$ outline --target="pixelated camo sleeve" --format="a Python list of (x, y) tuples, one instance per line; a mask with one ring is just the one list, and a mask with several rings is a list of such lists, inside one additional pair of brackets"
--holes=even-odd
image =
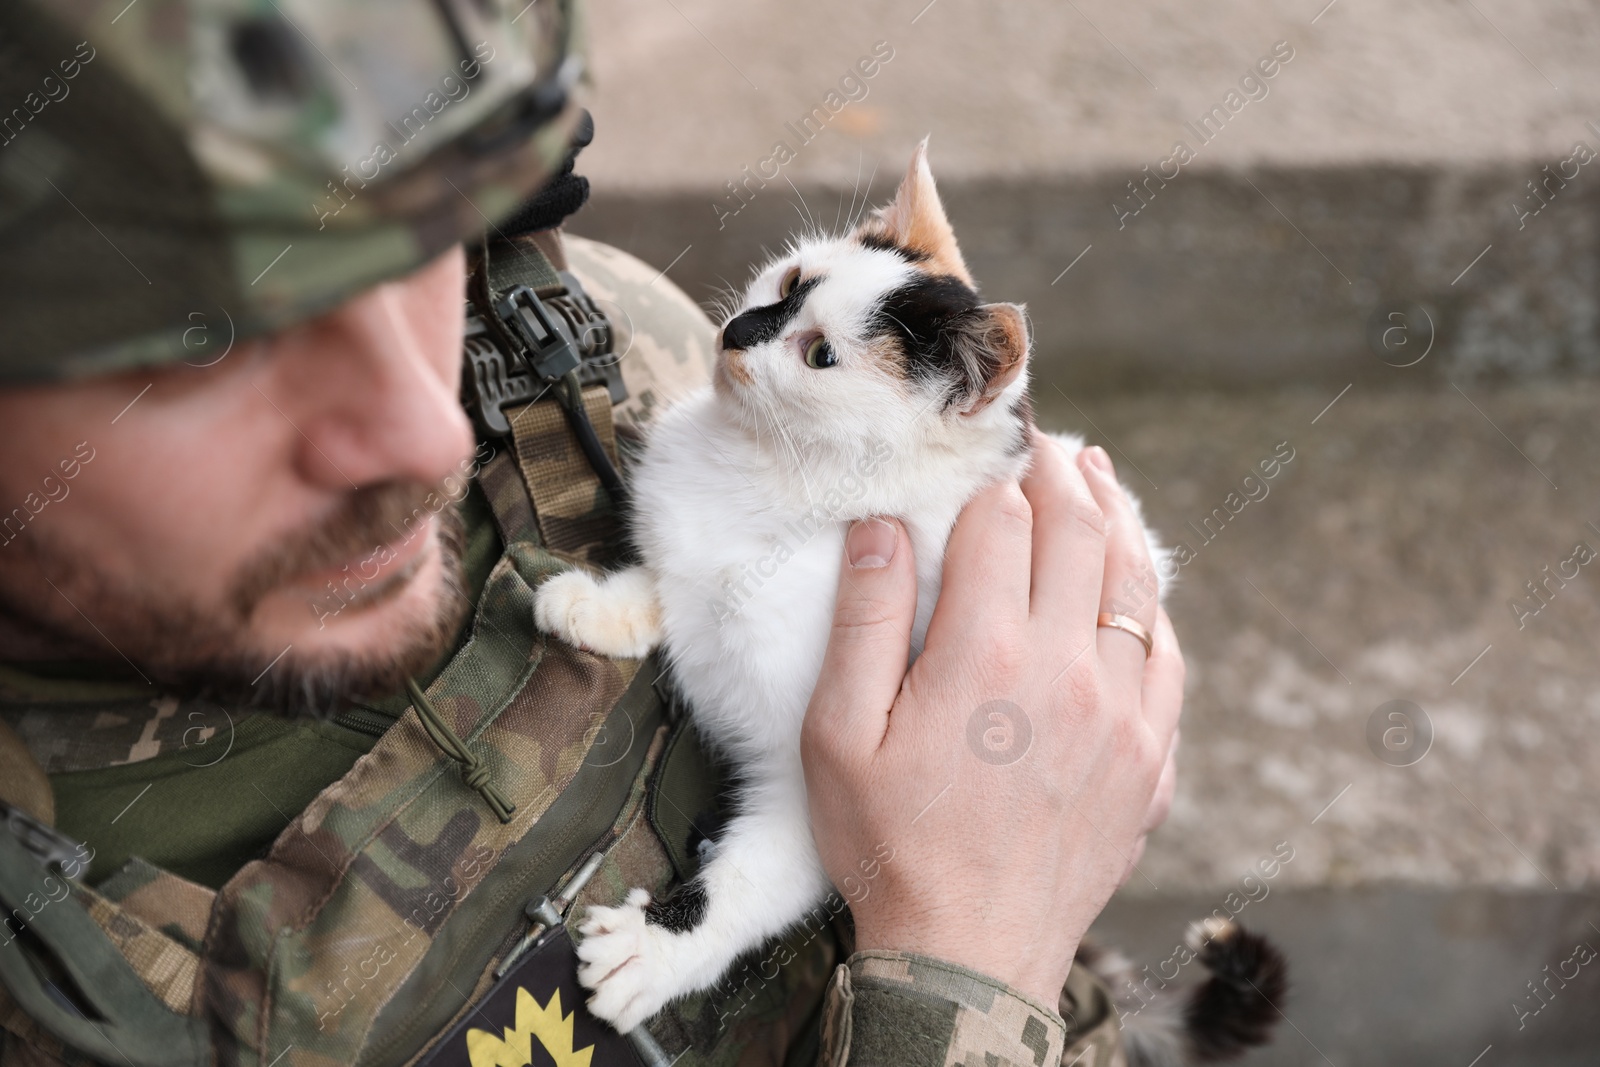
[(826, 999), (820, 1067), (973, 1067), (1125, 1067), (1114, 1012), (1098, 981), (1081, 968), (1075, 968), (1062, 995), (1060, 1014), (984, 975), (933, 958), (907, 953), (868, 951), (858, 953), (837, 968)]

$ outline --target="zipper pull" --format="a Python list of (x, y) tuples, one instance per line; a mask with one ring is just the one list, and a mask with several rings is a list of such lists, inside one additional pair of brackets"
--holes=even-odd
[(523, 955), (549, 930), (563, 924), (565, 914), (583, 888), (596, 872), (604, 860), (604, 853), (596, 852), (572, 876), (554, 899), (544, 895), (528, 903), (523, 912), (530, 923), (529, 931), (507, 955), (495, 972), (496, 979), (502, 979)]
[[(586, 884), (598, 870), (604, 859), (604, 853), (596, 852), (573, 875), (555, 897), (542, 896), (526, 904), (525, 913), (530, 923), (529, 931), (507, 955), (495, 972), (496, 981), (503, 979), (523, 955), (536, 945), (546, 932), (562, 925), (567, 911)], [(672, 1062), (644, 1026), (640, 1025), (622, 1036), (632, 1044), (647, 1067), (671, 1067)]]

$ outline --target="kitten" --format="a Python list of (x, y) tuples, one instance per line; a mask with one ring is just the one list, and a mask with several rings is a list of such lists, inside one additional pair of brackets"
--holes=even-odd
[[(905, 522), (919, 575), (912, 649), (920, 649), (938, 596), (946, 540), (961, 508), (985, 485), (1022, 475), (1029, 463), (1028, 322), (1017, 304), (980, 302), (935, 188), (922, 143), (892, 203), (841, 237), (806, 236), (758, 273), (720, 334), (713, 384), (662, 415), (632, 471), (633, 537), (643, 563), (598, 579), (578, 569), (550, 578), (537, 592), (536, 615), (540, 629), (610, 657), (642, 657), (661, 644), (702, 737), (728, 757), (743, 783), (736, 809), (695, 880), (664, 903), (635, 888), (620, 907), (593, 907), (580, 927), (580, 973), (595, 1014), (627, 1032), (678, 996), (709, 987), (743, 954), (786, 930), (832, 890), (812, 840), (799, 748), (801, 725), (829, 637), (845, 531), (852, 520), (891, 514)], [(1083, 441), (1061, 435), (1054, 444), (1075, 455)], [(1153, 560), (1164, 556), (1147, 530)]]

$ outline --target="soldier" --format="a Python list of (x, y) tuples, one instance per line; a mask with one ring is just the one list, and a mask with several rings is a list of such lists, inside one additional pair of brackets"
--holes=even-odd
[[(691, 876), (718, 817), (726, 776), (699, 745), (657, 661), (606, 661), (537, 634), (531, 604), (544, 577), (625, 552), (617, 520), (628, 450), (660, 408), (707, 377), (714, 331), (698, 308), (651, 267), (556, 229), (587, 192), (571, 171), (582, 54), (570, 3), (313, 4), (14, 3), (0, 19), (0, 263), (0, 428), (0, 1065), (614, 1064), (1116, 1064), (1123, 1058), (1106, 991), (1070, 959), (1169, 803), (1183, 660), (1151, 596), (1136, 606), (1154, 650), (1094, 619), (1149, 562), (1103, 452), (1041, 463), (1024, 483), (987, 490), (962, 515), (946, 563), (951, 637), (924, 650), (917, 687), (902, 687), (915, 588), (908, 540), (892, 520), (850, 531), (829, 658), (807, 720), (816, 838), (842, 896), (722, 981), (620, 1038), (584, 1012), (565, 921), (640, 884), (662, 894)], [(923, 795), (977, 705), (1002, 692), (1031, 710), (1032, 751), (1000, 774), (975, 760), (932, 804)]]

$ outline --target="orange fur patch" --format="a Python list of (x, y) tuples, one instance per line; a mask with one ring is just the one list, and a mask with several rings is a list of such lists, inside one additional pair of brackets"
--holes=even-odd
[(887, 237), (902, 247), (926, 257), (926, 266), (931, 272), (954, 275), (970, 286), (974, 282), (965, 264), (941, 201), (926, 157), (927, 141), (925, 137), (915, 151), (905, 176), (892, 203), (875, 214), (875, 218), (862, 226), (863, 231)]
[(726, 367), (726, 373), (739, 384), (748, 386), (754, 381), (744, 362), (745, 351), (736, 349), (723, 352), (721, 356), (721, 364)]

